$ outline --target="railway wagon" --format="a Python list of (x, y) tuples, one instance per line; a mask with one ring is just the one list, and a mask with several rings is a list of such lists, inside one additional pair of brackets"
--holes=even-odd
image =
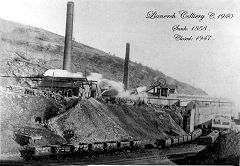
[(189, 135), (187, 137), (188, 142), (192, 141), (192, 137), (193, 136)]
[(212, 144), (216, 141), (219, 136), (219, 131), (215, 130), (206, 136), (204, 136), (198, 139), (198, 143), (201, 144)]
[(105, 142), (95, 142), (91, 144), (88, 144), (88, 152), (90, 156), (97, 156), (106, 152), (107, 147), (107, 143)]
[(75, 146), (73, 145), (64, 144), (60, 146), (57, 145), (52, 148), (55, 149), (53, 155), (56, 155), (56, 157), (62, 157), (60, 158), (70, 157), (74, 157), (75, 151)]
[(202, 129), (198, 129), (194, 130), (191, 134), (192, 136), (192, 140), (194, 140), (202, 135)]
[(182, 144), (183, 142), (183, 136), (179, 136), (178, 138), (179, 144)]
[(172, 145), (171, 141), (172, 143), (172, 139), (168, 138), (169, 139), (157, 139), (156, 142), (157, 147), (160, 148), (160, 147), (165, 148), (170, 147)]
[(116, 141), (109, 141), (108, 143), (107, 141), (106, 152), (109, 153), (111, 155), (115, 153), (120, 151), (120, 144), (121, 146), (120, 142)]
[(35, 152), (35, 148), (33, 147), (24, 147), (24, 149), (21, 149), (20, 152), (20, 156), (22, 157), (27, 161), (29, 161), (31, 159)]
[(132, 140), (134, 141), (130, 141), (130, 144), (131, 150), (138, 150), (143, 149), (144, 146), (143, 145), (141, 141), (139, 140)]
[(121, 141), (120, 143), (120, 147), (121, 151), (127, 151), (131, 150), (131, 148), (130, 141)]
[(86, 156), (88, 153), (88, 144), (86, 143), (79, 143), (78, 146), (75, 146), (75, 156)]
[(36, 147), (32, 147), (26, 146), (24, 149), (20, 150), (21, 157), (22, 157), (27, 161), (29, 161), (31, 159), (36, 159), (48, 157), (54, 159), (56, 150), (54, 146), (48, 146)]
[(174, 145), (178, 145), (179, 144), (178, 139), (179, 138), (172, 138), (171, 144)]
[(184, 144), (186, 142), (188, 142), (188, 136), (186, 135), (183, 136), (183, 140)]

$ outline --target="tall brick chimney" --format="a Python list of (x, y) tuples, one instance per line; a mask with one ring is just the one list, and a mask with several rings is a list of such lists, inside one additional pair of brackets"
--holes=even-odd
[(126, 43), (126, 53), (125, 57), (124, 72), (123, 82), (124, 86), (124, 90), (127, 90), (128, 88), (128, 73), (129, 61), (130, 47), (130, 43)]
[(67, 3), (67, 8), (66, 23), (65, 40), (64, 51), (63, 68), (63, 70), (67, 70), (67, 71), (71, 72), (71, 64), (72, 48), (72, 41), (73, 25), (73, 21), (74, 7), (74, 3), (70, 1), (70, 2)]

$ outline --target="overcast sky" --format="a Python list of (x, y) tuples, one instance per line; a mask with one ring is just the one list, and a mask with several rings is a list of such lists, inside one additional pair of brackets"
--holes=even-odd
[[(236, 0), (160, 0), (133, 0), (129, 1), (125, 0), (75, 0), (74, 25), (74, 36), (77, 41), (124, 58), (125, 54), (125, 46), (126, 42), (131, 42), (130, 59), (159, 70), (168, 75), (181, 81), (189, 83), (194, 86), (201, 88), (211, 95), (231, 98), (238, 103), (240, 103), (240, 40), (240, 1)], [(0, 17), (6, 19), (41, 28), (42, 28), (64, 36), (65, 30), (66, 8), (67, 0), (0, 0)], [(176, 33), (185, 36), (193, 36), (194, 39), (199, 35), (213, 35), (210, 41), (177, 41), (173, 38)], [(171, 28), (175, 25), (187, 26), (189, 29), (196, 25), (207, 26), (206, 32), (196, 32), (188, 30), (187, 32), (173, 32)], [(176, 19), (149, 19), (145, 17), (149, 11), (156, 11), (159, 15), (171, 14), (175, 13)], [(206, 15), (202, 21), (193, 18), (185, 19), (181, 19), (178, 12), (184, 9), (189, 14), (194, 13), (198, 15)], [(212, 20), (208, 18), (208, 12), (215, 12), (216, 16), (222, 13), (233, 13), (232, 19), (218, 19)]]

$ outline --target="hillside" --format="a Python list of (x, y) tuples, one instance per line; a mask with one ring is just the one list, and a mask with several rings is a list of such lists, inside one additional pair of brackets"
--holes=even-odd
[(39, 128), (38, 126), (36, 130), (35, 121), (35, 117), (40, 117), (44, 121), (49, 119), (57, 115), (58, 109), (55, 103), (43, 96), (32, 96), (19, 93), (13, 93), (1, 90), (0, 88), (0, 131), (0, 148), (0, 153), (17, 152), (20, 147), (16, 142), (14, 136), (14, 132), (17, 128), (21, 129), (26, 128), (31, 128), (33, 136), (34, 135), (42, 134), (43, 138), (43, 145), (49, 143), (56, 144), (56, 142), (64, 142), (65, 140), (59, 136), (56, 135), (50, 131), (43, 127)]
[[(0, 75), (8, 75), (25, 76), (43, 74), (47, 69), (56, 68), (62, 68), (62, 64), (64, 43), (64, 37), (45, 30), (15, 23), (0, 19), (0, 60), (1, 65), (0, 70)], [(124, 60), (118, 57), (109, 54), (102, 51), (74, 41), (73, 45), (72, 72), (82, 72), (86, 71), (88, 74), (93, 72), (102, 74), (104, 78), (105, 78), (117, 81), (122, 81)], [(207, 94), (202, 90), (191, 86), (185, 83), (180, 82), (172, 78), (165, 75), (161, 72), (131, 61), (129, 69), (130, 75), (129, 81), (131, 89), (141, 86), (149, 86), (155, 77), (162, 77), (166, 79), (168, 83), (175, 84), (177, 85), (177, 89), (179, 93), (202, 95)], [(24, 84), (26, 80), (29, 84), (29, 80), (5, 79), (1, 79), (0, 86), (6, 86), (12, 84)]]

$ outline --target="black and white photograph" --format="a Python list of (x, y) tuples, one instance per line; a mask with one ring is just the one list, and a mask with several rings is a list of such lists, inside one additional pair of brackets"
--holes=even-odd
[(240, 165), (240, 0), (0, 0), (0, 152), (0, 165), (12, 166), (39, 165), (57, 166), (62, 165)]

